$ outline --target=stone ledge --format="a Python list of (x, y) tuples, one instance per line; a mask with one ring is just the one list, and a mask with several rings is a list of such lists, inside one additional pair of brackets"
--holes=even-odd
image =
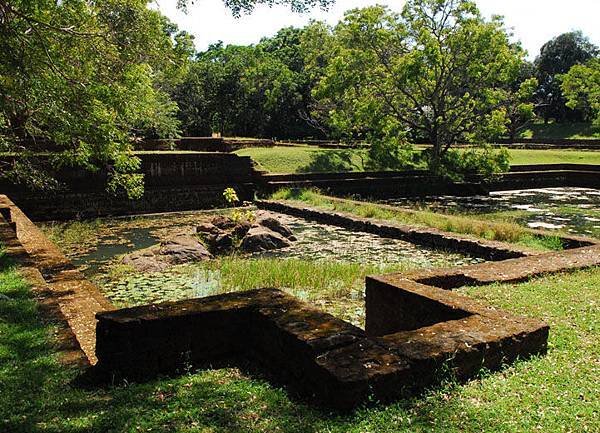
[(540, 252), (526, 248), (501, 242), (482, 240), (474, 237), (446, 232), (436, 229), (420, 228), (372, 219), (358, 217), (347, 213), (327, 211), (307, 206), (302, 207), (279, 201), (256, 200), (255, 204), (259, 208), (295, 216), (322, 223), (343, 227), (349, 229), (373, 234), (384, 237), (402, 240), (418, 245), (439, 249), (458, 252), (485, 259), (497, 261), (539, 254)]
[(489, 262), (466, 266), (450, 268), (424, 269), (402, 274), (389, 274), (382, 277), (385, 281), (392, 282), (398, 279), (410, 279), (416, 282), (445, 289), (452, 289), (468, 285), (485, 285), (493, 283), (509, 283), (522, 282), (545, 274), (582, 269), (600, 265), (600, 244), (563, 251), (546, 253), (517, 259), (511, 259), (498, 262)]
[[(12, 217), (10, 212), (0, 211), (0, 244), (4, 247), (8, 257), (19, 266), (19, 272), (28, 283), (38, 303), (42, 315), (56, 326), (57, 331), (55, 335), (57, 342), (56, 346), (60, 353), (60, 360), (65, 364), (86, 367), (90, 365), (90, 361), (82, 349), (67, 319), (62, 312), (57, 297), (53, 294), (45, 280), (28, 253), (18, 239), (15, 230), (15, 224), (7, 221)], [(0, 209), (10, 209), (8, 206)]]
[[(96, 323), (95, 316), (96, 312), (114, 309), (113, 305), (104, 297), (97, 287), (78, 272), (64, 255), (7, 196), (0, 195), (0, 208), (9, 209), (3, 211), (1, 215), (9, 215), (12, 223), (16, 228), (16, 232), (11, 230), (12, 236), (4, 229), (0, 234), (0, 240), (15, 247), (7, 252), (22, 266), (31, 271), (28, 275), (36, 291), (42, 305), (50, 305), (56, 316), (65, 322), (76, 341), (78, 350), (82, 350), (90, 365), (96, 363), (95, 350), (96, 337), (95, 332)], [(8, 222), (1, 216), (4, 223), (8, 228)]]
[[(265, 367), (296, 390), (315, 401), (339, 409), (351, 409), (372, 397), (379, 401), (388, 401), (436, 382), (447, 367), (460, 379), (472, 377), (482, 367), (497, 369), (507, 362), (545, 352), (548, 328), (542, 321), (516, 318), (506, 313), (473, 305), (471, 299), (452, 294), (450, 301), (443, 299), (449, 292), (420, 285), (392, 287), (395, 292), (411, 292), (424, 300), (422, 314), (444, 310), (439, 323), (432, 322), (415, 330), (395, 333), (381, 338), (370, 338), (361, 329), (318, 310), (276, 289), (262, 289), (239, 293), (232, 293), (206, 298), (139, 307), (98, 314), (97, 346), (98, 368), (102, 371), (138, 380), (183, 370), (191, 364), (200, 364), (224, 357), (239, 356), (252, 359)], [(460, 313), (450, 317), (447, 309)]]

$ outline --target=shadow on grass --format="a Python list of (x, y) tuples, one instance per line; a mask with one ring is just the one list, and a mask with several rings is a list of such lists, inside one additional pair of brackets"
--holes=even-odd
[(326, 150), (314, 152), (308, 165), (299, 168), (298, 173), (315, 173), (338, 172), (343, 172), (362, 171), (364, 168), (362, 161), (360, 159), (360, 151), (354, 150)]
[(532, 139), (558, 139), (581, 138), (600, 138), (600, 128), (596, 128), (592, 124), (586, 123), (550, 123), (548, 124), (538, 124), (530, 125), (526, 130), (525, 134), (526, 136), (530, 135)]

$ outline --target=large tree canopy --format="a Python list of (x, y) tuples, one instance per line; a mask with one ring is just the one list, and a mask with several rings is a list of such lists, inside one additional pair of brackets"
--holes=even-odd
[(174, 98), (180, 106), (180, 117), (185, 135), (206, 135), (216, 131), (229, 135), (290, 138), (305, 137), (319, 133), (306, 122), (310, 99), (310, 81), (306, 74), (301, 40), (305, 30), (294, 28), (283, 28), (274, 37), (264, 38), (258, 45), (242, 46), (215, 44), (204, 52), (198, 54), (185, 78), (175, 91)]
[[(16, 182), (26, 182), (38, 188), (50, 187), (54, 184), (37, 155), (35, 143), (48, 142), (53, 146), (50, 159), (44, 158), (45, 168), (81, 167), (91, 170), (107, 170), (110, 191), (124, 190), (132, 197), (139, 196), (143, 190), (143, 179), (136, 173), (140, 162), (130, 153), (134, 138), (143, 136), (170, 137), (178, 134), (177, 105), (168, 97), (185, 75), (193, 49), (191, 37), (178, 29), (157, 11), (148, 8), (149, 0), (0, 0), (0, 151), (19, 156), (13, 159), (4, 158), (0, 170), (0, 176)], [(225, 0), (225, 4), (236, 13), (249, 12), (255, 4), (288, 4), (296, 11), (318, 4), (325, 7), (330, 0)], [(181, 6), (194, 1), (179, 1)]]
[(579, 31), (562, 34), (545, 43), (542, 47), (540, 53), (535, 62), (539, 84), (538, 95), (540, 110), (546, 120), (553, 118), (558, 121), (573, 120), (582, 120), (582, 112), (569, 110), (566, 105), (566, 101), (561, 90), (560, 75), (567, 73), (574, 65), (583, 64), (598, 54), (598, 48), (594, 45)]
[(0, 136), (4, 150), (20, 154), (20, 158), (2, 168), (2, 175), (16, 181), (34, 182), (36, 187), (50, 187), (51, 179), (36, 162), (36, 141), (47, 141), (53, 149), (49, 163), (54, 168), (73, 166), (94, 170), (101, 168), (108, 170), (110, 191), (123, 189), (133, 196), (140, 195), (142, 188), (142, 178), (135, 173), (139, 162), (130, 152), (131, 138), (142, 135), (173, 136), (177, 134), (178, 124), (174, 116), (177, 108), (166, 93), (180, 78), (192, 49), (191, 37), (180, 32), (161, 13), (146, 8), (146, 0), (111, 0), (92, 2), (81, 0), (66, 0), (59, 2), (52, 0), (0, 0), (0, 44), (3, 54), (0, 60)]
[(343, 134), (367, 139), (372, 143), (371, 162), (380, 167), (397, 167), (406, 163), (407, 154), (411, 153), (406, 138), (427, 140), (432, 146), (429, 156), (430, 167), (438, 171), (448, 158), (451, 146), (462, 141), (485, 138), (503, 132), (508, 122), (505, 102), (511, 91), (510, 86), (517, 78), (523, 62), (523, 50), (511, 43), (500, 19), (484, 20), (473, 2), (465, 0), (409, 0), (401, 14), (394, 13), (384, 7), (376, 6), (348, 12), (342, 22), (333, 29), (329, 42), (323, 44), (330, 52), (325, 74), (314, 93), (321, 103), (321, 115), (325, 113), (330, 125)]
[(600, 128), (600, 58), (591, 59), (586, 65), (574, 65), (567, 74), (562, 77), (562, 89), (567, 100), (567, 106), (574, 109), (579, 109), (587, 113), (593, 120), (596, 127)]

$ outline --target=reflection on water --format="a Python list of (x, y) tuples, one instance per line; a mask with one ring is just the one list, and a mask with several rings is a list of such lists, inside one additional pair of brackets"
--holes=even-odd
[(385, 203), (407, 207), (424, 206), (432, 210), (451, 212), (464, 212), (483, 215), (497, 212), (520, 211), (516, 221), (532, 228), (550, 229), (559, 229), (576, 234), (589, 235), (595, 235), (600, 233), (600, 190), (581, 188), (545, 188), (541, 189), (520, 190), (493, 192), (488, 196), (461, 197), (447, 196), (428, 197), (423, 199), (402, 199), (386, 200)]
[[(303, 219), (280, 214), (273, 214), (291, 228), (297, 238), (290, 247), (279, 250), (252, 254), (246, 257), (258, 258), (262, 257), (283, 259), (292, 258), (307, 260), (330, 260), (349, 263), (372, 264), (380, 266), (401, 263), (408, 263), (420, 267), (429, 267), (452, 264), (457, 265), (480, 262), (480, 259), (468, 257), (460, 254), (429, 249), (399, 240), (384, 238), (375, 235), (347, 230), (343, 228), (310, 222)], [(161, 236), (161, 231), (167, 234), (192, 229), (189, 220), (182, 226), (174, 214), (172, 222), (173, 230), (165, 229), (164, 216), (161, 225), (150, 226), (137, 224), (133, 220), (131, 225), (121, 223), (117, 226), (113, 226), (111, 221), (106, 221), (110, 227), (109, 236), (97, 236), (95, 245), (89, 245), (79, 253), (71, 256), (73, 263), (79, 266), (88, 276), (92, 277), (103, 272), (103, 266), (114, 261), (118, 257), (130, 252), (156, 244)]]
[(104, 237), (92, 248), (85, 253), (72, 256), (71, 259), (72, 263), (81, 268), (85, 273), (93, 275), (98, 272), (100, 267), (114, 258), (118, 256), (123, 255), (135, 250), (147, 248), (159, 242), (158, 238), (152, 234), (152, 229), (148, 228), (135, 228), (137, 229), (124, 230), (117, 236), (115, 235)]

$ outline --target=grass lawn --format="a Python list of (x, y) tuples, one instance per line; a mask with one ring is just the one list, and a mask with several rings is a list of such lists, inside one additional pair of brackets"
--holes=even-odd
[[(320, 149), (308, 147), (274, 147), (272, 148), (248, 148), (237, 151), (238, 155), (251, 157), (261, 169), (274, 173), (338, 172), (347, 171), (364, 171), (364, 166), (360, 156), (364, 151), (350, 150), (338, 150)], [(509, 149), (512, 165), (535, 164), (572, 163), (595, 164), (600, 164), (600, 151), (554, 150), (535, 150)]]
[(600, 322), (600, 269), (548, 277), (517, 285), (500, 285), (465, 289), (470, 295), (515, 313), (545, 319), (551, 327), (548, 355), (516, 364), (498, 373), (486, 374), (464, 385), (450, 383), (419, 397), (385, 406), (374, 405), (346, 415), (328, 413), (289, 398), (284, 391), (271, 386), (258, 375), (248, 376), (236, 368), (192, 372), (176, 378), (164, 378), (143, 384), (125, 384), (87, 390), (76, 387), (72, 382), (80, 371), (58, 364), (52, 324), (41, 321), (27, 285), (5, 259), (0, 262), (0, 293), (11, 298), (0, 300), (0, 431), (5, 432), (300, 432), (563, 432), (597, 432), (600, 404), (597, 393), (597, 379), (600, 375), (598, 327)]
[(241, 156), (249, 156), (258, 164), (259, 168), (274, 173), (306, 173), (310, 172), (363, 171), (363, 165), (360, 156), (360, 151), (331, 149), (319, 149), (315, 147), (305, 146), (298, 147), (247, 148), (234, 152)]
[(501, 215), (497, 215), (495, 220), (491, 220), (486, 216), (479, 219), (475, 216), (456, 214), (443, 214), (424, 209), (420, 210), (409, 210), (398, 208), (394, 208), (364, 201), (359, 202), (350, 200), (334, 199), (313, 190), (296, 190), (282, 189), (271, 196), (276, 200), (289, 200), (293, 203), (308, 204), (315, 207), (336, 211), (346, 212), (362, 217), (393, 221), (408, 225), (429, 227), (455, 233), (471, 235), (484, 239), (514, 243), (541, 250), (558, 250), (563, 249), (560, 240), (555, 236), (550, 235), (541, 237), (532, 235), (531, 231), (517, 224), (512, 217), (503, 219)]
[(509, 151), (511, 158), (511, 165), (540, 164), (574, 163), (577, 164), (600, 164), (600, 151), (561, 150), (544, 150), (510, 149)]

